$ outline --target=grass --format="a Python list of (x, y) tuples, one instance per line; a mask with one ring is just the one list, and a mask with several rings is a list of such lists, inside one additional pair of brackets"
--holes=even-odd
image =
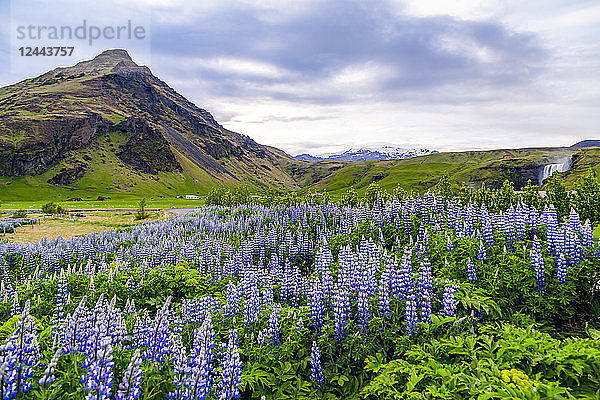
[(133, 215), (126, 215), (121, 212), (93, 212), (85, 213), (85, 217), (71, 218), (58, 217), (54, 218), (44, 218), (37, 215), (39, 219), (39, 223), (32, 226), (28, 226), (18, 227), (15, 232), (6, 234), (3, 238), (15, 242), (35, 242), (45, 238), (50, 239), (61, 237), (68, 239), (74, 236), (79, 236), (107, 230), (122, 228), (149, 221), (163, 219), (171, 217), (171, 214), (161, 210), (151, 212), (150, 218), (140, 221), (136, 221)]
[[(183, 172), (159, 173), (155, 175), (142, 173), (125, 166), (117, 156), (120, 144), (124, 141), (123, 133), (111, 132), (103, 135), (87, 148), (69, 155), (67, 159), (40, 175), (14, 178), (0, 177), (0, 199), (6, 209), (37, 208), (48, 200), (75, 209), (100, 208), (133, 208), (142, 197), (150, 200), (150, 207), (161, 208), (195, 206), (196, 202), (182, 202), (174, 197), (189, 194), (207, 195), (212, 187), (222, 184), (228, 186), (245, 185), (252, 191), (259, 191), (275, 184), (267, 179), (260, 181), (247, 178), (238, 182), (223, 182), (211, 176), (178, 151), (174, 150), (175, 157), (183, 168)], [(512, 180), (518, 186), (525, 183), (522, 172), (527, 170), (535, 185), (540, 166), (552, 162), (566, 153), (573, 153), (573, 168), (563, 174), (568, 185), (592, 168), (596, 173), (600, 173), (600, 149), (574, 150), (553, 148), (549, 149), (522, 149), (441, 153), (404, 160), (334, 163), (327, 162), (312, 164), (291, 162), (288, 171), (303, 190), (326, 190), (335, 196), (352, 186), (362, 195), (369, 184), (374, 181), (390, 192), (399, 184), (408, 190), (422, 192), (435, 185), (442, 174), (447, 173), (457, 185), (466, 184), (478, 187), (484, 182), (488, 185), (499, 186), (506, 179)], [(70, 186), (56, 186), (48, 184), (47, 180), (59, 173), (65, 166), (82, 164), (86, 163), (86, 174)], [(65, 201), (69, 198), (80, 198), (85, 201), (77, 204)], [(99, 196), (112, 198), (107, 202), (93, 202)]]
[[(23, 200), (3, 201), (0, 207), (0, 211), (10, 211), (23, 209), (26, 210), (39, 210), (43, 204), (52, 201), (69, 211), (88, 210), (136, 210), (141, 197), (133, 196), (124, 197), (102, 201), (85, 200), (80, 202), (68, 202), (63, 198), (60, 197), (33, 201)], [(179, 199), (171, 197), (150, 197), (145, 199), (147, 200), (147, 207), (150, 209), (161, 209), (198, 207), (204, 205), (206, 199), (194, 200)]]

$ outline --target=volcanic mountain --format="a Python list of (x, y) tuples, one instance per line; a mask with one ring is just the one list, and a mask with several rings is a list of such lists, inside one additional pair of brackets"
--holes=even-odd
[(137, 65), (125, 50), (107, 50), (94, 58), (66, 68), (58, 68), (39, 76), (0, 89), (0, 176), (9, 177), (33, 176), (38, 183), (82, 188), (89, 186), (118, 191), (144, 192), (134, 188), (152, 186), (152, 192), (169, 191), (170, 195), (178, 191), (221, 183), (257, 187), (296, 188), (297, 184), (285, 168), (292, 160), (282, 151), (258, 143), (246, 136), (227, 130), (217, 122), (209, 112), (196, 106), (151, 73), (149, 67)]

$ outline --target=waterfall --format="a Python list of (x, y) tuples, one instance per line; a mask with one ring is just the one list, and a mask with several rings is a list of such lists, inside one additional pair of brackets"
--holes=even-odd
[(553, 172), (564, 172), (569, 170), (571, 166), (571, 161), (569, 157), (565, 162), (545, 165), (540, 172), (539, 179), (539, 186), (542, 186), (544, 180), (552, 176)]

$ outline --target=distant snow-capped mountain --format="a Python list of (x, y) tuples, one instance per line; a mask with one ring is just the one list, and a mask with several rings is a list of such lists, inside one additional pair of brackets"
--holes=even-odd
[(305, 161), (322, 161), (326, 160), (347, 161), (368, 161), (387, 160), (404, 159), (431, 154), (437, 153), (438, 151), (419, 148), (410, 149), (391, 146), (382, 146), (378, 147), (352, 148), (341, 153), (326, 154), (318, 156), (314, 156), (307, 154), (301, 154), (294, 157), (295, 159)]

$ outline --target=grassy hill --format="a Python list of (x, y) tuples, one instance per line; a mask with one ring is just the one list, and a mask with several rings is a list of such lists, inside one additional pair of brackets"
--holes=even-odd
[(500, 187), (505, 179), (513, 181), (517, 189), (526, 184), (530, 178), (533, 184), (537, 184), (540, 171), (544, 165), (554, 163), (566, 156), (571, 156), (573, 165), (570, 171), (563, 173), (568, 184), (572, 183), (580, 176), (586, 173), (590, 166), (600, 173), (600, 149), (540, 148), (538, 149), (514, 149), (441, 153), (401, 160), (336, 164), (339, 168), (309, 186), (314, 189), (325, 189), (334, 193), (351, 186), (357, 189), (365, 188), (372, 182), (377, 182), (384, 188), (391, 190), (399, 184), (406, 189), (422, 191), (435, 185), (442, 174), (447, 173), (454, 182), (459, 185), (464, 184), (477, 187), (484, 183), (489, 187)]

